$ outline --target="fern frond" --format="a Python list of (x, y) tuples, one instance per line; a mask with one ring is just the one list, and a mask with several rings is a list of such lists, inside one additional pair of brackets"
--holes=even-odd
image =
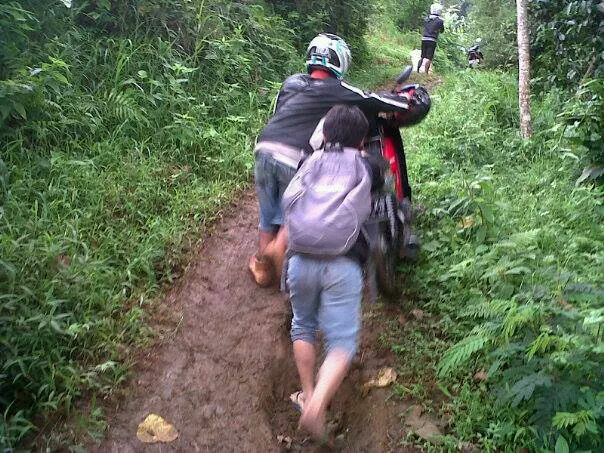
[(506, 339), (510, 338), (521, 328), (529, 325), (533, 325), (538, 321), (540, 314), (537, 306), (531, 304), (519, 307), (517, 307), (509, 312), (506, 317), (503, 324), (503, 334)]
[(514, 407), (518, 406), (523, 400), (529, 400), (537, 387), (550, 387), (552, 382), (550, 376), (540, 373), (533, 373), (524, 377), (515, 383), (509, 390), (508, 399), (511, 399), (512, 405)]
[(113, 88), (107, 97), (109, 111), (117, 118), (121, 121), (133, 120), (138, 122), (142, 122), (148, 125), (148, 121), (146, 117), (146, 111), (140, 107), (135, 97), (135, 92), (131, 90), (119, 91)]
[(468, 307), (465, 316), (476, 318), (486, 319), (498, 317), (503, 315), (516, 306), (515, 302), (510, 300), (492, 299), (494, 300), (477, 303)]
[(438, 366), (438, 375), (442, 377), (466, 361), (475, 353), (483, 349), (485, 345), (489, 342), (489, 338), (480, 334), (476, 334), (465, 338), (456, 344), (447, 351), (442, 358)]
[(543, 332), (532, 342), (527, 351), (527, 357), (529, 360), (533, 358), (535, 354), (544, 352), (559, 343), (560, 337), (553, 335), (549, 332)]
[(591, 410), (582, 410), (574, 413), (566, 412), (557, 412), (552, 421), (552, 427), (559, 429), (565, 429), (572, 427), (573, 434), (578, 438), (582, 436), (588, 430), (597, 433), (598, 429), (594, 415)]

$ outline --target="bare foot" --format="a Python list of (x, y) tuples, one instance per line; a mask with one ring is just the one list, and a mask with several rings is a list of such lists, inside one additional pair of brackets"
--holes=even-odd
[(306, 431), (314, 440), (322, 444), (327, 444), (327, 433), (325, 427), (325, 410), (318, 405), (313, 403), (311, 399), (305, 406), (299, 422), (299, 429)]
[(248, 266), (248, 268), (251, 273), (254, 280), (259, 286), (263, 287), (267, 287), (271, 285), (273, 281), (273, 271), (272, 266), (269, 260), (265, 257), (259, 258), (254, 254), (250, 259)]

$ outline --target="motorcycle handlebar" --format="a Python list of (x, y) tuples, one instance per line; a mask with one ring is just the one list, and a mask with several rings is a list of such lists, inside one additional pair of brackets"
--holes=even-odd
[(396, 85), (400, 85), (406, 81), (410, 76), (413, 70), (413, 67), (409, 64), (399, 75), (396, 79)]

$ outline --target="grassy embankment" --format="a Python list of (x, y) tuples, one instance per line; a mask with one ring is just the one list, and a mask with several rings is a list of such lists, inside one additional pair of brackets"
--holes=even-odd
[[(561, 109), (558, 92), (534, 93), (533, 104), (534, 138), (525, 144), (518, 136), (517, 85), (514, 72), (477, 71), (455, 68), (438, 49), (435, 69), (444, 82), (433, 92), (433, 108), (423, 124), (404, 131), (410, 177), (417, 203), (423, 207), (419, 220), (423, 241), (423, 255), (418, 265), (401, 267), (406, 308), (421, 308), (426, 316), (404, 325), (394, 319), (383, 339), (399, 356), (400, 379), (395, 391), (400, 397), (420, 399), (428, 411), (452, 420), (447, 435), (439, 446), (424, 444), (428, 449), (452, 451), (465, 442), (486, 451), (516, 451), (520, 448), (566, 451), (566, 447), (596, 451), (604, 445), (604, 380), (602, 324), (604, 320), (604, 215), (601, 186), (574, 184), (581, 173), (580, 159), (585, 151), (564, 139), (557, 115)], [(396, 73), (409, 54), (408, 39), (391, 30), (370, 36), (370, 49), (377, 63), (375, 73), (385, 79)], [(422, 444), (423, 440), (410, 436), (408, 442)]]
[[(180, 28), (162, 27), (161, 11), (133, 11), (115, 21), (107, 10), (96, 21), (71, 13), (60, 1), (47, 8), (33, 2), (20, 9), (11, 4), (0, 8), (0, 19), (15, 17), (15, 46), (27, 39), (27, 52), (12, 55), (9, 80), (1, 80), (0, 172), (0, 449), (14, 447), (25, 435), (35, 432), (33, 423), (52, 431), (45, 418), (49, 414), (71, 414), (81, 394), (93, 395), (89, 421), (102, 425), (102, 416), (93, 399), (110, 396), (126, 377), (132, 349), (148, 338), (148, 315), (161, 286), (171, 281), (188, 238), (196, 238), (249, 180), (253, 163), (252, 147), (255, 135), (268, 116), (272, 100), (281, 80), (301, 64), (284, 23), (257, 6), (233, 7), (218, 1), (204, 2), (193, 10), (188, 2), (167, 8), (166, 12), (178, 17)], [(137, 25), (118, 27), (122, 20), (142, 21)]]

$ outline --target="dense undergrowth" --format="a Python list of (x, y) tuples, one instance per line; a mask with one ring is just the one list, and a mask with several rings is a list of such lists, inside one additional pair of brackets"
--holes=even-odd
[[(420, 222), (424, 244), (421, 262), (403, 269), (405, 290), (409, 300), (431, 314), (414, 329), (400, 328), (395, 321), (385, 340), (401, 358), (401, 374), (405, 377), (396, 390), (402, 396), (422, 399), (427, 408), (452, 421), (442, 445), (425, 447), (450, 451), (474, 445), (484, 451), (517, 451), (521, 449), (554, 451), (600, 451), (604, 444), (604, 190), (585, 175), (594, 151), (583, 143), (599, 127), (589, 119), (603, 106), (603, 79), (593, 79), (574, 95), (552, 88), (536, 93), (533, 99), (534, 138), (526, 143), (518, 135), (517, 84), (514, 73), (454, 68), (444, 48), (440, 68), (444, 83), (436, 88), (431, 115), (419, 126), (405, 131), (409, 171), (417, 203), (423, 206)], [(569, 121), (569, 112), (577, 109), (588, 112)]]
[(70, 412), (83, 391), (106, 397), (125, 376), (129, 348), (145, 338), (147, 306), (163, 282), (169, 281), (185, 234), (205, 226), (249, 180), (254, 136), (268, 114), (278, 82), (301, 65), (292, 43), (292, 34), (283, 22), (258, 5), (237, 4), (215, 0), (197, 3), (173, 2), (170, 6), (148, 1), (137, 10), (128, 9), (125, 2), (83, 2), (68, 9), (60, 2), (11, 2), (0, 5), (0, 23), (4, 37), (0, 91), (0, 348), (0, 448), (10, 448), (33, 428), (34, 416), (42, 426), (46, 414)]
[[(421, 218), (424, 242), (424, 259), (410, 276), (412, 293), (422, 300), (421, 305), (441, 319), (435, 328), (420, 335), (420, 341), (428, 343), (429, 356), (438, 360), (438, 376), (451, 398), (441, 409), (453, 416), (454, 439), (475, 442), (483, 449), (554, 448), (557, 442), (594, 451), (604, 444), (604, 356), (603, 326), (604, 320), (604, 244), (602, 187), (575, 184), (581, 172), (579, 150), (560, 141), (555, 132), (560, 93), (552, 92), (535, 102), (534, 117), (540, 133), (529, 144), (519, 140), (515, 106), (516, 80), (504, 73), (464, 71), (446, 75), (446, 82), (438, 88), (434, 110), (423, 125), (409, 133), (410, 167), (419, 201), (427, 209)], [(486, 370), (486, 382), (474, 374)]]

